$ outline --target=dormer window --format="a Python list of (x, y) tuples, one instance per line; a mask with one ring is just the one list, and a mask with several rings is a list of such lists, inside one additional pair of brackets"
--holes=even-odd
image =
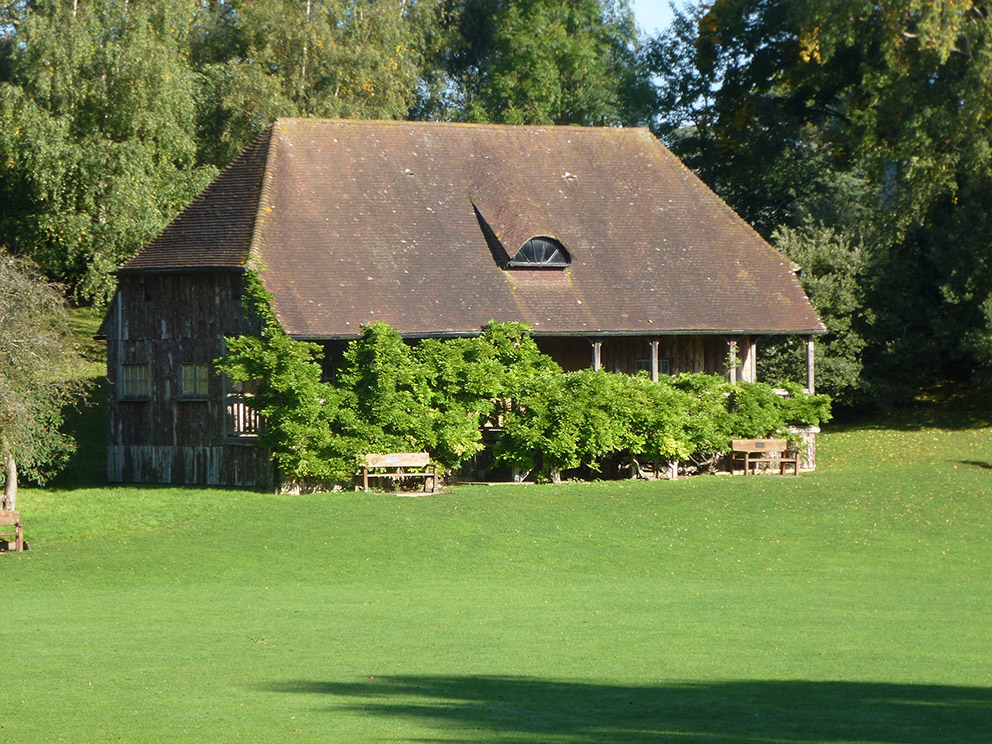
[(471, 191), (470, 198), (483, 235), (497, 265), (503, 269), (553, 269), (564, 270), (570, 266), (572, 258), (570, 251), (559, 236), (566, 234), (548, 213), (545, 207), (500, 185), (496, 179), (488, 178), (485, 187)]
[(561, 243), (551, 237), (534, 237), (525, 243), (509, 262), (509, 268), (566, 268), (571, 261), (567, 251)]

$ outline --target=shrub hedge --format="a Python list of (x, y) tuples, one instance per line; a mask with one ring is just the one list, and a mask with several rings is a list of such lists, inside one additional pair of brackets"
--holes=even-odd
[(566, 373), (539, 351), (525, 324), (492, 322), (478, 337), (423, 341), (411, 347), (389, 326), (380, 322), (363, 328), (361, 337), (349, 344), (335, 385), (321, 379), (321, 346), (292, 340), (281, 330), (259, 281), (252, 274), (246, 306), (262, 321), (259, 335), (227, 338), (228, 355), (216, 361), (217, 369), (236, 382), (261, 381), (252, 403), (266, 420), (261, 442), (270, 449), (284, 477), (303, 486), (350, 482), (362, 453), (425, 450), (448, 470), (460, 467), (482, 449), (481, 427), (488, 422), (504, 427), (493, 451), (497, 460), (535, 473), (538, 478), (558, 480), (562, 471), (582, 466), (598, 472), (605, 461), (618, 457), (709, 465), (730, 447), (730, 439), (788, 435), (789, 426), (815, 426), (830, 418), (830, 398), (806, 393), (794, 385), (784, 397), (762, 382), (731, 385), (719, 375), (685, 374), (659, 380), (588, 370)]

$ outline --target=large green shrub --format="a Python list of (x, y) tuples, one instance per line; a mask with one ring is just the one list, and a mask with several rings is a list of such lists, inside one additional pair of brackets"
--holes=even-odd
[(731, 438), (794, 437), (788, 430), (791, 425), (814, 425), (829, 418), (829, 397), (810, 396), (794, 388), (790, 397), (782, 397), (764, 383), (743, 383), (734, 385), (715, 375), (688, 374), (653, 382), (646, 378), (585, 370), (577, 372), (539, 377), (519, 387), (496, 449), (498, 459), (556, 482), (562, 471), (583, 466), (597, 472), (608, 458), (629, 458), (656, 461), (692, 462), (698, 467), (709, 467), (730, 448)]
[(689, 398), (666, 382), (654, 383), (644, 378), (584, 370), (566, 374), (545, 375), (519, 387), (512, 408), (506, 416), (503, 434), (496, 446), (497, 458), (526, 470), (535, 469), (540, 476), (558, 481), (561, 471), (582, 466), (598, 471), (605, 459), (622, 454), (654, 460), (682, 460), (693, 451), (684, 416)]
[(446, 468), (457, 468), (482, 448), (481, 427), (488, 422), (504, 426), (494, 451), (499, 460), (556, 481), (563, 470), (585, 467), (598, 472), (610, 458), (695, 463), (697, 467), (709, 466), (730, 447), (730, 439), (784, 435), (790, 425), (815, 425), (829, 418), (829, 398), (807, 395), (794, 386), (789, 397), (782, 397), (764, 383), (731, 384), (716, 375), (688, 374), (653, 382), (646, 378), (586, 370), (566, 374), (548, 357), (540, 353), (526, 325), (490, 323), (478, 337), (443, 340), (428, 339), (411, 346), (392, 328), (382, 322), (363, 327), (361, 337), (349, 344), (335, 385), (321, 380), (321, 346), (292, 340), (282, 331), (271, 309), (270, 299), (255, 276), (249, 276), (246, 308), (259, 319), (260, 334), (228, 339), (228, 355), (216, 363), (234, 382), (260, 382), (251, 403), (266, 420), (260, 441), (270, 448), (283, 476), (304, 485), (319, 482), (343, 483), (352, 479), (360, 453), (424, 450)]
[(265, 424), (260, 434), (260, 442), (269, 448), (284, 478), (303, 485), (324, 482), (344, 482), (355, 473), (355, 455), (364, 448), (365, 433), (355, 412), (355, 400), (348, 390), (341, 390), (321, 380), (320, 362), (323, 352), (320, 345), (293, 340), (283, 332), (271, 309), (271, 299), (254, 274), (248, 274), (245, 303), (246, 311), (258, 318), (261, 329), (259, 335), (245, 335), (226, 339), (228, 355), (216, 361), (217, 369), (236, 383), (259, 382), (256, 394), (246, 401), (264, 417)]
[(539, 352), (525, 324), (489, 324), (478, 337), (444, 340), (427, 339), (412, 347), (388, 324), (378, 323), (363, 327), (361, 336), (348, 345), (336, 385), (323, 381), (320, 362), (324, 353), (320, 345), (293, 340), (283, 332), (271, 308), (271, 299), (253, 273), (248, 280), (245, 310), (259, 320), (260, 333), (227, 339), (228, 353), (216, 366), (234, 382), (258, 382), (257, 394), (246, 401), (266, 420), (259, 440), (270, 449), (283, 477), (305, 486), (321, 483), (346, 483), (353, 477), (361, 453), (426, 450), (445, 468), (456, 468), (482, 448), (480, 427), (487, 421), (497, 421), (508, 406), (510, 390), (534, 376), (561, 371), (554, 362)]
[(345, 353), (345, 363), (338, 376), (340, 388), (351, 394), (356, 416), (366, 425), (365, 452), (411, 451), (432, 448), (436, 439), (433, 424), (433, 413), (419, 392), (422, 387), (420, 370), (400, 335), (388, 325), (380, 322), (363, 327), (361, 337), (349, 344)]

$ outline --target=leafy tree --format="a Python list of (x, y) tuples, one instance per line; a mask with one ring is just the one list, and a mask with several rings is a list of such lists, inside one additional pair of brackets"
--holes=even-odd
[(355, 473), (356, 455), (365, 449), (362, 429), (354, 415), (355, 401), (348, 393), (322, 381), (320, 361), (323, 351), (320, 345), (292, 340), (282, 329), (271, 308), (271, 296), (265, 291), (256, 275), (251, 272), (246, 283), (245, 309), (249, 317), (258, 318), (260, 334), (226, 338), (227, 354), (216, 362), (218, 371), (228, 375), (234, 383), (260, 383), (250, 403), (264, 418), (265, 423), (260, 435), (260, 442), (270, 449), (282, 475), (303, 487), (322, 482), (345, 482)]
[(992, 195), (992, 92), (992, 25), (989, 2), (909, 0), (877, 2), (853, 0), (844, 4), (843, 17), (826, 13), (822, 4), (804, 2), (805, 46), (809, 51), (809, 67), (828, 75), (841, 66), (853, 70), (857, 83), (845, 88), (848, 148), (868, 178), (880, 185), (882, 197), (877, 215), (885, 233), (872, 258), (867, 300), (877, 316), (866, 359), (874, 389), (930, 380), (941, 374), (966, 375), (990, 360), (986, 352), (992, 333), (986, 309), (992, 301), (992, 260), (987, 238), (987, 205)]
[(369, 2), (365, 0), (232, 0), (204, 5), (193, 36), (193, 65), (203, 73), (200, 119), (201, 158), (219, 165), (225, 164), (276, 117), (373, 118), (404, 118), (416, 99), (425, 27), (433, 12), (434, 0), (397, 0), (393, 2)]
[(437, 11), (435, 26), (428, 35), (428, 48), (434, 52), (423, 84), (421, 103), (415, 113), (418, 117), (518, 124), (569, 124), (596, 125), (643, 122), (652, 101), (646, 71), (639, 63), (637, 32), (627, 0), (443, 0)]
[(85, 387), (79, 372), (81, 356), (73, 340), (64, 298), (57, 287), (48, 283), (31, 262), (0, 250), (0, 459), (3, 463), (2, 477), (5, 485), (0, 509), (15, 510), (19, 473), (41, 483), (64, 466), (75, 447), (75, 441), (59, 430), (63, 420), (62, 407), (78, 399)]
[(194, 75), (188, 64), (186, 39), (196, 5), (192, 0), (166, 0), (156, 3), (120, 3), (109, 0), (74, 3), (39, 0), (0, 6), (0, 146), (0, 243), (36, 260), (48, 276), (63, 282), (78, 299), (102, 300), (109, 296), (114, 283), (109, 274), (161, 229), (216, 172), (196, 165)]
[[(670, 33), (652, 41), (649, 55), (667, 110), (655, 121), (659, 131), (701, 176), (767, 237), (775, 234), (798, 250), (800, 242), (835, 255), (829, 244), (861, 246), (856, 287), (840, 293), (863, 298), (864, 311), (855, 316), (852, 332), (836, 328), (824, 368), (829, 386), (841, 384), (862, 364), (861, 389), (875, 399), (947, 374), (965, 376), (991, 360), (992, 263), (983, 227), (992, 190), (992, 86), (992, 29), (989, 3), (953, 0), (847, 0), (843, 2), (720, 0), (681, 12)], [(820, 310), (833, 323), (839, 294), (828, 292), (813, 302), (832, 297)], [(830, 270), (818, 279), (823, 290), (839, 274)]]
[(838, 93), (853, 75), (842, 68), (819, 76), (811, 66), (802, 63), (802, 12), (796, 0), (772, 3), (761, 0), (717, 0), (675, 10), (670, 29), (647, 43), (646, 58), (658, 87), (659, 108), (653, 127), (682, 159), (767, 239), (781, 224), (796, 224), (808, 215), (839, 227), (832, 219), (837, 211), (847, 211), (859, 202), (849, 192), (853, 184), (835, 175), (849, 166), (842, 130), (837, 129), (844, 115)]
[[(828, 329), (827, 335), (816, 338), (815, 343), (817, 389), (830, 395), (835, 401), (850, 404), (857, 400), (863, 363), (862, 356), (866, 343), (863, 335), (872, 320), (870, 310), (864, 308), (868, 250), (848, 236), (808, 219), (798, 228), (783, 226), (772, 236), (778, 248), (801, 267), (800, 282)], [(802, 378), (805, 373), (805, 339), (790, 337), (783, 341), (767, 345), (759, 362), (759, 378), (778, 386), (784, 386), (788, 381)]]

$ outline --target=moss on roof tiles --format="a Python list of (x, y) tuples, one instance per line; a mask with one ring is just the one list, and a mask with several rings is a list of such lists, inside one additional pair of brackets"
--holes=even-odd
[[(382, 319), (408, 335), (475, 332), (489, 320), (532, 320), (540, 333), (820, 332), (824, 329), (798, 283), (791, 263), (763, 240), (645, 129), (542, 127), (367, 121), (280, 119), (245, 150), (184, 212), (123, 269), (132, 271), (256, 267), (274, 298), (277, 314), (289, 334), (316, 338), (354, 336), (362, 324)], [(504, 269), (484, 232), (472, 194), (504, 237), (514, 243), (553, 232), (573, 255), (567, 282), (536, 280), (517, 269)]]

